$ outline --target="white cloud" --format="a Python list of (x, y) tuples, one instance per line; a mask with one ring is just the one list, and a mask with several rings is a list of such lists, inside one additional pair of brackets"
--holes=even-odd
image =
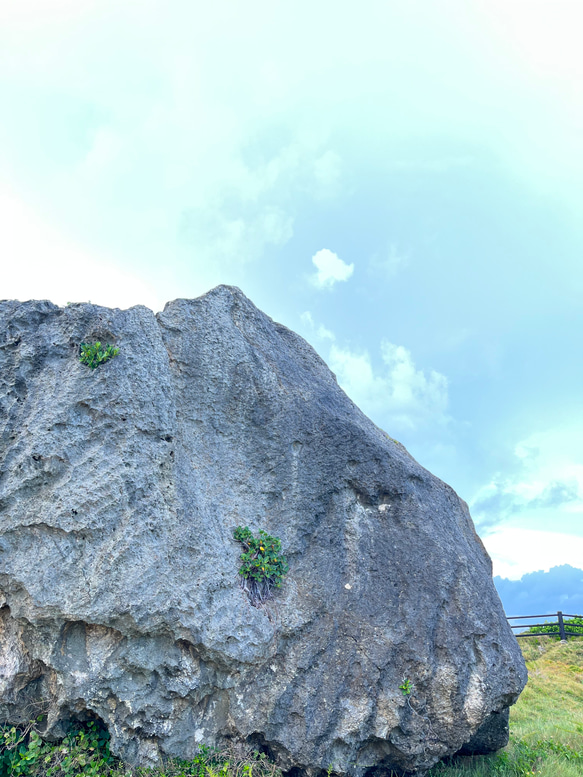
[(569, 423), (544, 431), (534, 433), (514, 445), (515, 470), (505, 475), (498, 473), (492, 477), (491, 481), (479, 489), (471, 501), (472, 512), (477, 523), (484, 527), (492, 526), (504, 521), (506, 525), (534, 528), (542, 528), (551, 522), (554, 527), (566, 532), (574, 530), (583, 520), (583, 455), (580, 442), (583, 431), (582, 424), (571, 418)]
[(309, 332), (309, 336), (313, 337), (317, 340), (323, 341), (327, 340), (331, 341), (335, 341), (336, 338), (333, 332), (322, 325), (317, 326), (310, 311), (306, 311), (299, 316), (302, 324)]
[(571, 417), (568, 422), (546, 430), (533, 433), (514, 445), (515, 471), (505, 475), (496, 474), (489, 483), (481, 488), (470, 502), (471, 509), (484, 543), (493, 560), (494, 574), (513, 580), (520, 579), (524, 574), (567, 564), (580, 569), (583, 558), (583, 451), (581, 444), (583, 429), (576, 417)]
[(448, 383), (446, 377), (433, 370), (428, 373), (416, 368), (411, 354), (405, 347), (395, 345), (385, 340), (381, 344), (381, 354), (385, 369), (375, 373), (368, 352), (356, 353), (332, 344), (329, 357), (329, 365), (336, 374), (339, 384), (361, 409), (390, 431), (414, 430), (429, 424), (447, 422)]
[(571, 97), (580, 97), (579, 85), (583, 76), (583, 61), (581, 57), (580, 40), (578, 26), (580, 7), (576, 2), (562, 3), (559, 12), (556, 6), (543, 0), (528, 3), (528, 14), (524, 3), (505, 0), (488, 0), (481, 8), (484, 18), (496, 36), (495, 41), (513, 61), (520, 68), (530, 72), (538, 79), (555, 83), (557, 88), (567, 91)]
[(321, 249), (312, 257), (312, 261), (317, 271), (311, 278), (313, 284), (320, 288), (330, 288), (337, 282), (347, 281), (352, 275), (354, 270), (354, 264), (348, 265), (338, 257), (335, 253), (328, 249)]
[(255, 209), (252, 215), (246, 218), (241, 216), (231, 217), (226, 215), (220, 204), (216, 208), (198, 209), (183, 214), (181, 232), (182, 241), (196, 250), (197, 259), (205, 258), (205, 264), (213, 263), (222, 273), (231, 264), (244, 264), (259, 258), (267, 246), (282, 246), (293, 236), (293, 219), (279, 208), (270, 206)]
[(577, 568), (581, 567), (583, 556), (583, 537), (571, 534), (504, 526), (481, 538), (493, 560), (493, 574), (513, 580), (519, 579), (525, 574), (539, 570), (546, 571), (553, 567), (568, 564)]
[[(520, 80), (506, 78), (509, 67), (492, 46), (508, 37), (505, 30), (495, 29), (495, 40), (484, 39), (484, 14), (460, 0), (440, 47), (449, 56), (435, 56), (435, 24), (441, 21), (440, 11), (427, 4), (421, 21), (413, 3), (397, 10), (368, 1), (358, 19), (335, 19), (335, 34), (323, 41), (321, 31), (329, 26), (331, 4), (299, 3), (304, 12), (258, 0), (249, 7), (230, 1), (199, 6), (178, 1), (144, 0), (140, 4), (101, 0), (22, 0), (0, 4), (0, 39), (4, 71), (18, 100), (7, 104), (1, 145), (14, 168), (10, 179), (26, 185), (48, 204), (64, 202), (62, 223), (86, 224), (89, 244), (92, 231), (120, 244), (134, 260), (153, 261), (161, 247), (174, 244), (181, 212), (193, 223), (188, 233), (188, 267), (200, 275), (211, 262), (223, 269), (289, 240), (299, 192), (319, 199), (340, 192), (340, 179), (355, 180), (351, 159), (387, 157), (395, 138), (415, 136), (421, 126), (431, 135), (450, 128), (488, 143), (501, 136), (512, 160), (523, 147), (533, 159), (572, 174), (580, 141), (577, 127), (570, 145), (563, 141), (571, 126), (558, 111), (541, 111), (537, 91), (527, 100)], [(558, 55), (565, 47), (538, 45), (545, 33), (548, 10), (532, 39), (532, 19), (517, 11), (511, 13), (513, 31), (508, 48), (514, 48), (516, 33), (545, 57), (540, 69), (545, 71), (550, 48)], [(572, 20), (562, 15), (556, 40), (568, 39), (570, 56), (558, 73), (557, 85), (571, 72), (570, 95), (563, 105), (581, 104), (574, 85), (581, 70), (573, 67), (578, 51)], [(54, 133), (31, 134), (25, 118), (9, 119), (27, 99), (34, 106), (39, 126), (43, 126), (42, 105), (49, 105)], [(425, 88), (427, 98), (411, 102), (411, 94)], [(559, 150), (559, 165), (548, 149), (552, 144)], [(406, 79), (396, 63), (408, 62)], [(391, 100), (370, 99), (379, 94), (391, 94)], [(506, 13), (493, 16), (506, 27)], [(432, 79), (427, 80), (427, 61), (431, 61)], [(298, 40), (306, 56), (297, 58)], [(305, 13), (309, 11), (312, 24), (304, 25)], [(370, 14), (380, 21), (371, 28)], [(152, 225), (151, 214), (163, 213)], [(410, 57), (413, 44), (420, 56)], [(531, 130), (526, 144), (523, 127)], [(464, 62), (464, 78), (457, 77)]]
[(338, 345), (336, 334), (323, 326), (316, 323), (310, 311), (305, 311), (300, 316), (305, 335), (318, 350), (336, 376), (339, 384), (352, 400), (377, 424), (396, 434), (419, 429), (436, 424), (447, 424), (450, 420), (446, 413), (448, 401), (448, 382), (445, 376), (433, 370), (426, 372), (416, 368), (411, 353), (404, 347), (383, 340), (380, 345), (383, 368), (375, 371), (368, 351), (356, 352), (345, 346)]
[(326, 328), (322, 325), (319, 325), (317, 332), (317, 336), (321, 339), (333, 341), (336, 339), (334, 333)]
[(126, 308), (135, 304), (143, 304), (159, 311), (166, 300), (162, 299), (158, 290), (135, 274), (121, 270), (110, 261), (87, 250), (62, 235), (29, 207), (24, 204), (15, 193), (5, 188), (0, 188), (0, 238), (3, 261), (0, 295), (6, 299), (48, 299), (60, 305), (77, 301), (88, 301), (105, 306)]

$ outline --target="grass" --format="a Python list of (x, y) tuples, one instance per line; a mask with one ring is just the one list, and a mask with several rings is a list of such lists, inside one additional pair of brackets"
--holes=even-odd
[[(583, 638), (570, 639), (566, 644), (550, 637), (542, 636), (520, 640), (529, 673), (528, 683), (518, 702), (511, 710), (510, 743), (504, 751), (486, 756), (453, 758), (434, 767), (426, 777), (583, 777)], [(22, 731), (10, 726), (0, 727), (0, 777), (166, 777), (281, 777), (281, 771), (262, 754), (249, 748), (235, 746), (221, 751), (203, 747), (194, 761), (169, 761), (163, 768), (132, 770), (110, 754), (107, 732), (95, 723), (90, 723), (57, 744), (45, 743), (35, 733), (32, 725)]]

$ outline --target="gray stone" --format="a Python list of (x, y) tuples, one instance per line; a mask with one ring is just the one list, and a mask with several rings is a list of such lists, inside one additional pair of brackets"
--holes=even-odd
[(484, 722), (468, 742), (459, 751), (459, 755), (473, 755), (490, 753), (501, 749), (507, 745), (509, 740), (509, 707), (505, 709), (493, 712)]
[[(0, 303), (0, 617), (0, 718), (17, 724), (41, 708), (48, 712), (46, 736), (61, 736), (69, 721), (98, 716), (111, 732), (113, 750), (131, 763), (152, 763), (167, 755), (192, 758), (200, 743), (244, 742), (267, 750), (283, 767), (314, 776), (331, 765), (336, 773), (361, 775), (381, 768), (420, 773), (469, 741), (492, 714), (515, 702), (526, 681), (525, 666), (492, 583), (491, 564), (463, 501), (360, 412), (337, 385), (334, 375), (306, 342), (256, 309), (237, 288), (220, 286), (199, 299), (171, 301), (157, 317), (144, 306), (119, 311), (82, 303), (60, 308), (46, 301)], [(264, 608), (253, 607), (238, 581), (240, 546), (232, 537), (237, 524), (279, 536), (291, 567), (282, 587)], [(92, 371), (77, 360), (81, 341), (115, 343), (120, 355)], [(413, 688), (407, 697), (399, 688), (407, 679)]]

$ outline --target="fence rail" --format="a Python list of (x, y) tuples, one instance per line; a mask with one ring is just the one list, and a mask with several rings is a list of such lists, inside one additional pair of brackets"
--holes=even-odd
[[(540, 627), (551, 626), (558, 624), (558, 634), (561, 640), (567, 640), (568, 636), (583, 636), (583, 625), (580, 631), (567, 631), (564, 625), (570, 626), (564, 622), (564, 618), (582, 618), (583, 616), (579, 615), (570, 615), (559, 611), (555, 613), (543, 615), (519, 616), (511, 616), (507, 617), (507, 621), (516, 620), (521, 620), (545, 618), (553, 618), (556, 620), (550, 623), (518, 624), (516, 625), (510, 624), (511, 629)], [(557, 631), (543, 631), (534, 633), (523, 633), (515, 634), (516, 638), (527, 637), (533, 637), (545, 635), (557, 636)]]

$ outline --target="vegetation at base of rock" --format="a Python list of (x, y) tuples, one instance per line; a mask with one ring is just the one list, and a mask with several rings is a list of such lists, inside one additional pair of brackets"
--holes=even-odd
[[(574, 640), (564, 644), (551, 637), (524, 640), (521, 646), (529, 671), (529, 681), (518, 702), (511, 710), (511, 735), (508, 747), (492, 755), (454, 757), (433, 767), (426, 777), (566, 777), (579, 777), (583, 772), (583, 640)], [(202, 746), (198, 755), (191, 761), (170, 760), (160, 767), (151, 769), (133, 769), (110, 754), (108, 733), (96, 723), (86, 724), (59, 743), (43, 742), (36, 729), (43, 724), (36, 722), (22, 729), (8, 726), (0, 727), (0, 777), (134, 777), (281, 777), (281, 770), (263, 754), (244, 746), (219, 749)]]
[[(581, 635), (583, 638), (583, 617), (577, 617), (567, 618), (564, 619), (564, 627), (566, 632), (574, 632)], [(543, 632), (552, 632), (558, 636), (552, 639), (557, 639), (559, 635), (559, 624), (555, 622), (546, 624), (543, 626), (533, 626), (523, 633), (534, 634), (540, 634)], [(569, 640), (573, 637), (569, 636)]]
[(109, 749), (109, 734), (106, 729), (95, 722), (91, 722), (74, 732), (69, 733), (61, 742), (55, 744), (43, 740), (38, 730), (42, 725), (42, 717), (22, 728), (4, 725), (0, 727), (0, 777), (34, 777), (44, 775), (48, 777), (83, 775), (90, 777), (97, 777), (108, 772), (114, 761)]
[(543, 636), (519, 640), (529, 673), (528, 682), (516, 705), (510, 709), (510, 743), (503, 751), (491, 755), (454, 757), (437, 765), (428, 773), (427, 777), (559, 777), (580, 777), (583, 773), (583, 640), (574, 638), (563, 644), (553, 637)]
[(109, 748), (109, 735), (103, 727), (94, 722), (82, 726), (57, 743), (44, 742), (36, 729), (40, 723), (36, 721), (22, 728), (11, 726), (0, 726), (0, 777), (282, 777), (281, 770), (262, 753), (249, 747), (233, 745), (223, 748), (212, 748), (202, 745), (196, 757), (190, 761), (170, 759), (158, 768), (133, 768), (113, 756)]
[(281, 541), (262, 530), (259, 531), (259, 538), (255, 537), (248, 527), (238, 526), (234, 532), (234, 539), (243, 545), (244, 551), (240, 558), (243, 563), (239, 570), (242, 580), (242, 586), (248, 593), (253, 604), (259, 604), (271, 597), (274, 588), (280, 588), (284, 576), (289, 569), (286, 558), (281, 554)]
[(104, 346), (98, 341), (92, 344), (86, 343), (82, 343), (80, 347), (80, 356), (79, 361), (93, 369), (113, 358), (119, 353), (119, 349), (110, 344)]

